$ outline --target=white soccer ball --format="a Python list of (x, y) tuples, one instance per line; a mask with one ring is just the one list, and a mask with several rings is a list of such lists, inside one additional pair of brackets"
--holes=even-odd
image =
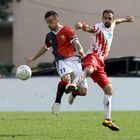
[(21, 80), (26, 80), (30, 78), (32, 74), (31, 68), (29, 66), (25, 65), (22, 65), (18, 66), (18, 67), (16, 71), (16, 77), (20, 79)]

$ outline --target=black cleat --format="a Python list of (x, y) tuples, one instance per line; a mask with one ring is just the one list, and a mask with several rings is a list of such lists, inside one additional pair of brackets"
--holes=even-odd
[(107, 127), (113, 131), (119, 131), (121, 129), (114, 123), (113, 122), (113, 121), (109, 119), (105, 119), (102, 124), (106, 127)]
[(76, 90), (76, 85), (72, 84), (68, 84), (65, 89), (65, 93), (67, 94), (72, 92), (72, 91)]

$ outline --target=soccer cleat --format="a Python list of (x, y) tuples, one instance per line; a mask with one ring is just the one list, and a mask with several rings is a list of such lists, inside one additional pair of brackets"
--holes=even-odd
[(70, 105), (72, 105), (74, 101), (75, 98), (77, 98), (73, 96), (72, 93), (71, 93), (69, 97), (69, 100), (68, 101)]
[(113, 122), (111, 119), (104, 119), (103, 123), (102, 124), (106, 127), (107, 127), (113, 131), (119, 131), (121, 129), (114, 123)]
[(65, 89), (65, 93), (67, 94), (71, 92), (76, 89), (76, 85), (74, 84), (68, 84)]
[(59, 114), (60, 104), (61, 103), (54, 103), (52, 108), (52, 112), (53, 114), (58, 115)]

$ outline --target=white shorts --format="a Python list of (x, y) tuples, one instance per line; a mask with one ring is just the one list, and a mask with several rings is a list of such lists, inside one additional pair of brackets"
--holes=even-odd
[[(74, 57), (70, 57), (62, 60), (58, 60), (56, 64), (56, 68), (59, 75), (61, 77), (67, 74), (72, 73), (72, 81), (76, 76), (77, 75), (84, 75), (82, 68), (81, 61), (79, 57), (75, 56)], [(85, 78), (84, 80), (80, 82), (79, 86), (87, 88), (88, 86), (87, 87), (87, 82)]]

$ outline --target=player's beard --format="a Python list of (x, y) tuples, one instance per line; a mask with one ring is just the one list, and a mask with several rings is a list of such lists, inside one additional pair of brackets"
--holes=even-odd
[(111, 24), (106, 22), (105, 24), (104, 22), (104, 24), (106, 28), (110, 28)]
[(51, 31), (55, 31), (57, 29), (53, 27), (49, 27), (49, 28)]
[(59, 30), (59, 26), (55, 26), (53, 27), (49, 27), (50, 30), (56, 32)]

